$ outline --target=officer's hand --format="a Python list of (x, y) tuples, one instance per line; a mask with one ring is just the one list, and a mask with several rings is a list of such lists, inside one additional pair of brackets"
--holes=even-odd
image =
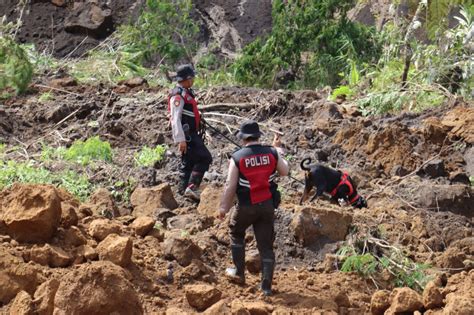
[(179, 150), (181, 154), (185, 154), (187, 150), (187, 144), (184, 140), (183, 142), (180, 142), (179, 145)]
[(223, 209), (219, 209), (219, 214), (218, 216), (220, 220), (224, 220), (224, 219), (226, 215), (227, 211), (226, 211)]
[(274, 136), (273, 142), (272, 146), (277, 147), (281, 147), (282, 143), (281, 145), (281, 139), (280, 135), (279, 135), (275, 133)]

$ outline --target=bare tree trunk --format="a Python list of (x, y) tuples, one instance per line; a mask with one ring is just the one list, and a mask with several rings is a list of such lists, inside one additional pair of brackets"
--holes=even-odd
[(410, 69), (412, 56), (413, 56), (413, 52), (410, 43), (410, 41), (413, 35), (414, 31), (418, 26), (422, 22), (419, 22), (419, 18), (421, 13), (426, 6), (426, 0), (421, 0), (418, 5), (417, 9), (414, 16), (412, 20), (408, 26), (406, 34), (404, 38), (404, 47), (403, 51), (405, 56), (404, 58), (405, 62), (404, 68), (402, 76), (402, 80), (401, 91), (405, 91), (407, 87), (408, 74)]

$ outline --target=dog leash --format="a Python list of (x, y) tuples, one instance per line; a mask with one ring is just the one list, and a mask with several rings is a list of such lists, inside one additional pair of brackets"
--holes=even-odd
[[(216, 128), (208, 123), (207, 121), (202, 118), (201, 121), (204, 124), (212, 130), (223, 137), (225, 139), (240, 149), (243, 147), (235, 141), (231, 139), (221, 132)], [(304, 185), (304, 182), (290, 175), (287, 176), (292, 180), (301, 184)]]

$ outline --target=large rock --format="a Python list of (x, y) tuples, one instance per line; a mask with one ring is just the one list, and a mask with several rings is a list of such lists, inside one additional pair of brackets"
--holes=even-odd
[(108, 235), (113, 234), (120, 234), (121, 230), (121, 225), (113, 221), (106, 219), (96, 219), (90, 223), (88, 231), (90, 235), (96, 239), (96, 240), (101, 241), (105, 239)]
[(444, 309), (443, 314), (448, 315), (469, 315), (474, 314), (474, 269), (469, 272), (470, 273), (463, 272), (456, 274), (449, 278), (445, 291), (442, 293), (447, 293), (445, 299), (446, 305)]
[(53, 314), (54, 308), (54, 298), (59, 287), (60, 283), (57, 279), (51, 279), (41, 284), (38, 288), (34, 294), (34, 301), (36, 313), (39, 315), (48, 315)]
[(2, 192), (0, 199), (4, 199), (0, 205), (0, 220), (4, 220), (7, 231), (10, 236), (20, 242), (31, 242), (35, 243), (46, 242), (50, 240), (59, 225), (61, 214), (61, 200), (55, 187), (50, 185), (15, 184), (13, 187)]
[(77, 227), (72, 225), (69, 229), (65, 230), (62, 234), (64, 241), (65, 246), (75, 247), (86, 244), (87, 243), (87, 239), (83, 232)]
[(58, 247), (47, 244), (43, 245), (45, 246), (39, 247), (33, 247), (30, 252), (30, 257), (31, 261), (33, 261), (37, 263), (45, 266), (49, 266), (54, 268), (61, 267), (66, 267), (71, 264), (73, 259), (71, 255), (66, 252), (62, 249)]
[(251, 273), (256, 274), (260, 272), (261, 268), (261, 259), (258, 251), (256, 250), (252, 250), (254, 251), (248, 251), (245, 257), (245, 262), (247, 270)]
[(30, 264), (25, 264), (22, 259), (16, 257), (1, 249), (0, 250), (0, 304), (8, 304), (19, 292), (24, 290), (30, 294), (33, 294), (41, 280), (40, 274), (38, 269)]
[(54, 299), (54, 314), (60, 315), (65, 314), (117, 314), (130, 315), (143, 314), (143, 310), (139, 297), (132, 284), (128, 281), (126, 272), (120, 267), (110, 262), (100, 261), (82, 265), (77, 269), (72, 271), (65, 275), (62, 279)]
[(120, 216), (120, 213), (111, 194), (106, 188), (100, 188), (92, 194), (88, 200), (87, 204), (93, 212), (93, 213), (97, 215), (101, 215), (108, 218), (116, 217)]
[(216, 217), (218, 214), (218, 209), (221, 197), (222, 197), (223, 189), (224, 188), (213, 185), (209, 185), (202, 191), (200, 201), (197, 210), (200, 215), (211, 217)]
[(217, 279), (213, 270), (201, 261), (194, 258), (191, 263), (191, 264), (184, 268), (182, 272), (179, 276), (180, 283), (188, 283), (196, 281), (203, 281), (209, 283), (216, 283)]
[(76, 247), (75, 254), (77, 260), (78, 258), (80, 262), (85, 260), (89, 261), (98, 259), (98, 254), (96, 250), (90, 246), (88, 245), (82, 245), (77, 248)]
[(236, 299), (231, 302), (231, 314), (240, 315), (250, 315), (250, 313), (245, 307), (241, 300), (237, 299)]
[(438, 286), (435, 281), (431, 281), (425, 286), (422, 297), (423, 299), (423, 303), (426, 309), (435, 309), (443, 306), (444, 304), (443, 300), (443, 296)]
[(371, 298), (370, 309), (371, 314), (376, 315), (383, 315), (386, 310), (390, 307), (390, 291), (386, 290), (379, 290), (374, 293)]
[(194, 243), (191, 239), (183, 237), (173, 236), (167, 237), (163, 244), (163, 251), (166, 258), (171, 259), (175, 259), (180, 265), (185, 267), (189, 265), (193, 259), (198, 259), (202, 256), (202, 251), (200, 247)]
[(105, 5), (100, 5), (92, 1), (88, 1), (86, 2), (75, 2), (72, 10), (66, 19), (64, 24), (66, 32), (90, 35), (100, 38), (104, 37), (113, 31), (112, 10)]
[(141, 216), (137, 218), (136, 218), (130, 226), (134, 231), (136, 235), (142, 236), (143, 237), (147, 235), (153, 228), (155, 224), (155, 220), (153, 218), (146, 216)]
[(212, 219), (205, 217), (201, 217), (194, 213), (185, 214), (172, 217), (168, 219), (166, 223), (167, 229), (172, 230), (184, 230), (191, 234), (194, 234), (207, 228), (212, 225)]
[(474, 190), (472, 187), (464, 185), (420, 185), (415, 193), (414, 200), (415, 200), (414, 204), (421, 208), (435, 209), (441, 211), (448, 211), (466, 216), (470, 218), (474, 217)]
[(132, 194), (130, 198), (131, 203), (133, 207), (133, 214), (137, 216), (143, 215), (146, 216), (155, 217), (155, 213), (158, 209), (162, 208), (166, 208), (171, 210), (176, 209), (178, 205), (173, 195), (170, 184), (164, 183), (155, 187), (147, 188), (136, 188)]
[(33, 303), (31, 296), (26, 292), (22, 291), (17, 294), (17, 295), (12, 303), (12, 304), (10, 308), (10, 314), (19, 315), (33, 315), (35, 314), (34, 310)]
[(390, 298), (390, 306), (388, 310), (387, 310), (385, 314), (395, 314), (407, 312), (411, 312), (410, 313), (421, 310), (423, 307), (422, 297), (418, 293), (413, 290), (409, 288), (403, 287), (405, 288), (397, 288), (392, 291)]
[(120, 266), (124, 267), (128, 266), (131, 262), (132, 253), (133, 247), (133, 243), (130, 237), (122, 237), (116, 234), (111, 234), (104, 239), (97, 247), (98, 252), (100, 260), (107, 260), (112, 262)]
[(321, 237), (325, 237), (332, 241), (339, 241), (344, 240), (349, 230), (350, 225), (352, 222), (352, 217), (350, 214), (331, 209), (310, 207), (297, 207), (296, 211), (291, 224), (295, 234), (295, 238), (301, 243), (306, 246), (310, 245)]
[(185, 292), (186, 298), (188, 302), (191, 306), (199, 311), (204, 311), (212, 305), (216, 303), (221, 299), (222, 293), (218, 289), (211, 285), (203, 284), (199, 284), (195, 285), (189, 285), (185, 287)]

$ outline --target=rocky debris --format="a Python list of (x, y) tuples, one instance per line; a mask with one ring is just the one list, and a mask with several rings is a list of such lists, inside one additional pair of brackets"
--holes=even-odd
[(15, 184), (9, 189), (3, 191), (0, 199), (4, 199), (0, 205), (0, 220), (4, 221), (6, 226), (7, 232), (11, 237), (20, 242), (30, 242), (35, 243), (46, 242), (50, 240), (59, 225), (61, 214), (61, 201), (58, 192), (53, 186), (47, 185), (19, 184)]
[(435, 281), (430, 281), (425, 287), (422, 295), (424, 307), (427, 309), (434, 309), (442, 307), (444, 304), (443, 300), (443, 296), (439, 287)]
[(130, 226), (134, 231), (136, 235), (138, 235), (142, 237), (146, 236), (153, 228), (155, 224), (155, 220), (153, 218), (145, 216), (138, 216), (140, 217), (136, 218)]
[(28, 293), (24, 291), (20, 291), (15, 298), (10, 308), (10, 314), (21, 315), (32, 315), (34, 314), (33, 301), (31, 297)]
[(75, 253), (76, 259), (78, 263), (82, 263), (84, 261), (88, 261), (97, 260), (98, 258), (98, 254), (96, 250), (90, 246), (88, 245), (82, 245), (78, 247), (77, 247), (75, 251)]
[(189, 265), (193, 259), (199, 259), (202, 254), (202, 249), (197, 245), (190, 239), (185, 237), (180, 237), (176, 235), (172, 235), (166, 238), (163, 244), (163, 251), (167, 259), (175, 259), (181, 266), (185, 267)]
[(415, 191), (414, 201), (415, 205), (421, 208), (426, 208), (439, 211), (448, 211), (470, 217), (474, 217), (474, 197), (473, 188), (465, 185), (424, 185), (420, 182), (420, 187)]
[(169, 218), (166, 225), (169, 230), (184, 230), (191, 234), (194, 234), (207, 228), (212, 225), (212, 219), (209, 219), (209, 217), (201, 217), (196, 214), (192, 213), (190, 214), (185, 214)]
[(244, 307), (246, 308), (251, 315), (265, 315), (272, 314), (273, 310), (273, 306), (270, 305), (262, 301), (253, 301), (251, 302), (243, 302)]
[(474, 143), (474, 108), (467, 108), (459, 106), (448, 112), (443, 118), (441, 122), (442, 124), (450, 129), (451, 134), (464, 139), (467, 143), (472, 144)]
[(185, 292), (186, 298), (190, 306), (191, 306), (199, 311), (203, 311), (219, 301), (221, 299), (222, 293), (218, 289), (211, 285), (203, 284), (197, 284), (195, 285), (189, 285), (185, 287)]
[(77, 86), (77, 82), (76, 79), (70, 76), (67, 76), (65, 77), (53, 79), (49, 82), (49, 85), (55, 88), (62, 88), (66, 87)]
[(148, 85), (148, 84), (147, 80), (141, 77), (134, 77), (129, 79), (120, 81), (119, 80), (118, 85), (122, 85), (126, 86), (130, 88), (135, 88), (143, 86), (143, 87), (147, 87)]
[(89, 226), (88, 233), (97, 240), (100, 241), (104, 240), (107, 236), (114, 233), (115, 234), (120, 234), (121, 230), (121, 225), (115, 222), (108, 219), (104, 219), (100, 218), (102, 219), (97, 219), (91, 222)]
[(60, 283), (57, 279), (53, 279), (46, 281), (40, 285), (34, 294), (34, 300), (35, 310), (38, 315), (44, 315), (53, 314), (54, 308), (54, 298), (59, 287)]
[(250, 315), (250, 313), (245, 307), (241, 300), (237, 299), (236, 299), (231, 302), (231, 312), (232, 314), (245, 315)]
[(65, 245), (75, 247), (86, 244), (87, 243), (87, 239), (83, 232), (77, 227), (75, 226), (71, 226), (71, 227), (63, 232), (63, 240)]
[(446, 175), (446, 169), (445, 171), (444, 161), (441, 159), (435, 159), (424, 165), (422, 169), (423, 172), (428, 176), (432, 178), (434, 178), (441, 177)]
[(334, 122), (339, 120), (343, 118), (343, 117), (336, 103), (331, 103), (324, 100), (318, 100), (309, 105), (312, 107), (320, 107), (321, 109), (317, 111), (314, 117), (314, 128), (318, 130), (324, 131), (330, 129), (330, 128)]
[(101, 38), (105, 37), (113, 31), (112, 11), (105, 4), (100, 5), (94, 2), (74, 2), (73, 10), (66, 19), (64, 26), (66, 31), (72, 33), (77, 33), (81, 34), (92, 35), (97, 38)]
[(376, 315), (383, 315), (386, 310), (390, 307), (390, 291), (386, 290), (379, 290), (374, 293), (371, 298), (370, 306), (370, 310), (371, 314)]
[(77, 269), (71, 271), (62, 278), (54, 299), (54, 314), (95, 314), (99, 311), (104, 314), (114, 314), (133, 315), (144, 314), (139, 297), (132, 284), (127, 279), (127, 273), (120, 267), (110, 262), (104, 261), (100, 261), (82, 265)]
[(76, 211), (79, 207), (79, 205), (75, 206), (76, 205), (69, 203), (71, 202), (63, 202), (65, 201), (61, 202), (61, 211), (60, 226), (66, 228), (77, 225), (78, 223), (78, 217)]
[(344, 240), (349, 230), (349, 227), (352, 222), (352, 216), (349, 214), (344, 212), (326, 208), (304, 207), (297, 207), (291, 224), (295, 234), (295, 238), (301, 243), (306, 246), (310, 245), (321, 237), (325, 237), (332, 241), (337, 241)]
[(413, 312), (421, 310), (423, 307), (422, 297), (418, 293), (413, 290), (409, 288), (403, 287), (405, 288), (398, 288), (394, 289), (390, 296), (390, 307), (386, 310), (385, 314), (389, 315), (390, 314), (395, 314), (407, 312)]
[(43, 245), (45, 246), (39, 247), (33, 247), (30, 252), (30, 260), (44, 266), (49, 266), (53, 268), (63, 267), (62, 268), (69, 266), (73, 260), (72, 256), (62, 249), (58, 247), (47, 244)]
[(470, 273), (464, 272), (458, 273), (449, 278), (443, 293), (446, 297), (445, 298), (446, 305), (443, 311), (443, 314), (448, 314), (452, 315), (457, 314), (474, 314), (474, 269), (469, 272)]
[(29, 264), (25, 264), (22, 259), (20, 259), (14, 256), (0, 248), (0, 304), (7, 304), (21, 291), (25, 291), (32, 295), (42, 279), (37, 268)]
[(209, 283), (216, 283), (217, 279), (213, 270), (201, 261), (197, 259), (193, 259), (190, 265), (184, 268), (182, 272), (179, 276), (181, 283), (188, 283), (192, 281), (203, 281)]
[(223, 300), (221, 300), (210, 307), (203, 312), (203, 314), (208, 315), (213, 315), (230, 314), (231, 312), (230, 308), (229, 308)]
[(255, 274), (259, 273), (261, 269), (261, 261), (259, 253), (257, 250), (252, 250), (254, 251), (249, 251), (246, 253), (245, 262), (246, 267), (249, 272)]
[(449, 179), (451, 183), (455, 183), (467, 185), (470, 185), (470, 180), (468, 175), (464, 172), (460, 171), (457, 171), (449, 174)]
[(216, 217), (218, 213), (218, 204), (219, 206), (221, 196), (224, 188), (213, 185), (209, 185), (202, 191), (201, 195), (201, 199), (198, 206), (197, 210), (200, 215), (211, 217)]
[(51, 0), (51, 3), (59, 7), (61, 7), (65, 6), (66, 2), (66, 0)]
[(100, 260), (107, 260), (112, 262), (120, 266), (124, 267), (128, 266), (131, 262), (132, 253), (133, 247), (133, 243), (131, 237), (122, 237), (116, 234), (110, 234), (97, 246), (97, 250), (99, 255)]
[(119, 217), (120, 213), (111, 194), (107, 189), (103, 188), (99, 188), (89, 198), (87, 203), (90, 208), (94, 214), (103, 216), (109, 218), (115, 217)]
[(170, 184), (165, 183), (163, 184), (149, 188), (136, 188), (130, 197), (130, 201), (132, 205), (133, 209), (133, 214), (137, 216), (143, 215), (144, 216), (154, 217), (156, 211), (161, 208), (166, 208), (171, 210), (176, 209), (178, 205), (173, 195)]

